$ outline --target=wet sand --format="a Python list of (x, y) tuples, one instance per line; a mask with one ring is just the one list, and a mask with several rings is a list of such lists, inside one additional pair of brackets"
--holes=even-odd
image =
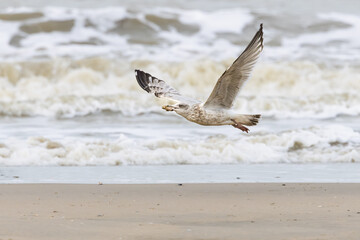
[(37, 239), (163, 239), (245, 239), (249, 240), (268, 239), (320, 240), (339, 239), (356, 240), (360, 239), (360, 184), (320, 184), (242, 183), (240, 184), (178, 184), (101, 185), (51, 184), (20, 184), (0, 185), (0, 240)]

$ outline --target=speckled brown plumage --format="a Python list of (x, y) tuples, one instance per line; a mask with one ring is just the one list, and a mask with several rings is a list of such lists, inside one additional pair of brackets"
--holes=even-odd
[(242, 125), (251, 126), (255, 125), (259, 122), (260, 114), (253, 115), (237, 114), (230, 110), (237, 95), (243, 84), (247, 81), (256, 62), (263, 48), (263, 27), (261, 23), (260, 28), (244, 51), (225, 72), (221, 75), (208, 99), (203, 103), (195, 99), (181, 95), (178, 91), (166, 83), (166, 82), (140, 70), (135, 70), (137, 80), (141, 88), (159, 98), (167, 98), (177, 102), (178, 104), (162, 106), (165, 111), (173, 111), (190, 121), (202, 125), (214, 126), (215, 125), (230, 125), (243, 131), (247, 132), (250, 130)]

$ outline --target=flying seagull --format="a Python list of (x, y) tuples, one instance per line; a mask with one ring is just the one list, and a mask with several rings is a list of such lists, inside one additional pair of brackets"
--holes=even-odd
[(260, 28), (244, 51), (224, 73), (220, 76), (212, 92), (206, 102), (201, 102), (195, 99), (181, 95), (178, 91), (166, 83), (166, 82), (140, 70), (135, 70), (136, 79), (141, 88), (159, 98), (166, 98), (178, 103), (174, 105), (166, 105), (161, 108), (167, 111), (173, 111), (190, 121), (202, 125), (211, 126), (226, 125), (230, 125), (245, 132), (250, 130), (244, 126), (253, 126), (257, 124), (261, 115), (257, 114), (253, 115), (238, 114), (230, 110), (237, 95), (240, 89), (249, 77), (252, 70), (263, 48), (263, 28), (261, 23)]

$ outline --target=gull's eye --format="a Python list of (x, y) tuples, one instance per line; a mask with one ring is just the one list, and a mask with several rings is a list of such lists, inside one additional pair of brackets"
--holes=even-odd
[(188, 105), (184, 104), (179, 104), (179, 108), (187, 108)]

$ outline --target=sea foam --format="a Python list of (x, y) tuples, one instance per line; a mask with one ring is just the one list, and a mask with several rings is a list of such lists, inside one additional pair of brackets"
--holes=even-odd
[(315, 126), (301, 129), (281, 131), (277, 133), (265, 132), (258, 132), (246, 137), (239, 135), (228, 136), (220, 134), (205, 136), (194, 136), (190, 138), (164, 138), (136, 139), (122, 134), (115, 140), (105, 139), (63, 138), (58, 140), (42, 137), (30, 137), (24, 140), (15, 138), (8, 139), (0, 143), (0, 153), (1, 165), (11, 166), (22, 165), (72, 165), (76, 166), (93, 165), (148, 165), (189, 164), (223, 164), (246, 163), (313, 163), (360, 162), (360, 134), (347, 127), (336, 125), (328, 125), (326, 126)]

